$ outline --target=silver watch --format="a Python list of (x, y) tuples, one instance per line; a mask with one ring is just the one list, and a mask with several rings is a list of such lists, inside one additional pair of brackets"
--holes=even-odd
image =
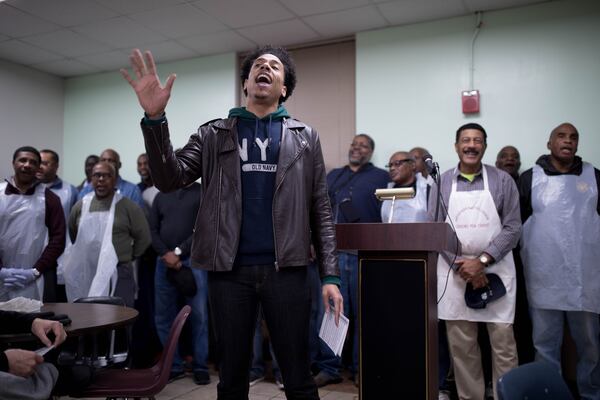
[(176, 256), (180, 256), (182, 255), (182, 251), (179, 247), (175, 247), (173, 251), (173, 252)]
[(481, 254), (479, 257), (479, 261), (486, 267), (490, 264), (491, 260), (486, 254)]

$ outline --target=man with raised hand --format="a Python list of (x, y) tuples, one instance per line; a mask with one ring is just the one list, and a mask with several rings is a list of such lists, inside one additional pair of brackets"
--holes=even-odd
[(165, 111), (175, 78), (171, 74), (163, 87), (160, 83), (151, 53), (134, 50), (130, 58), (136, 80), (123, 70), (123, 75), (134, 89), (145, 114), (141, 124), (154, 182), (161, 191), (168, 192), (188, 185), (201, 177), (204, 190), (203, 201), (196, 220), (191, 256), (191, 266), (208, 270), (209, 296), (217, 341), (220, 380), (218, 387), (218, 399), (247, 399), (249, 387), (249, 368), (252, 352), (252, 342), (259, 303), (262, 308), (280, 366), (288, 399), (318, 399), (318, 392), (310, 373), (308, 342), (310, 298), (307, 270), (310, 260), (311, 235), (319, 257), (325, 307), (329, 310), (329, 300), (333, 302), (337, 319), (344, 303), (338, 288), (339, 282), (334, 225), (327, 195), (324, 164), (318, 134), (313, 128), (290, 117), (282, 104), (293, 92), (296, 80), (294, 63), (285, 49), (266, 46), (251, 52), (241, 65), (241, 78), (247, 106), (231, 109), (228, 118), (214, 120), (202, 125), (181, 150), (173, 153)]

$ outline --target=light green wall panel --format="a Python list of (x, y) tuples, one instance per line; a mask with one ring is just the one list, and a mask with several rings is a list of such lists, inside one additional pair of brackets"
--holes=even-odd
[[(63, 174), (66, 180), (78, 185), (84, 177), (83, 166), (85, 158), (90, 154), (98, 154), (106, 148), (113, 148), (120, 153), (122, 162), (121, 176), (136, 183), (140, 180), (136, 170), (137, 156), (144, 151), (143, 139), (139, 125), (143, 112), (132, 89), (117, 70), (116, 72), (70, 79), (65, 84), (64, 155)], [(172, 142), (175, 147), (183, 146), (200, 125), (209, 120), (227, 115), (228, 110), (235, 106), (236, 58), (234, 52), (228, 54), (206, 57), (159, 65), (157, 70), (163, 82), (170, 73), (177, 73), (170, 101), (166, 110), (169, 121)]]
[(546, 152), (546, 143), (551, 129), (566, 120), (575, 124), (581, 134), (579, 155), (600, 167), (600, 131), (597, 117), (600, 107), (600, 2), (592, 0), (573, 0), (544, 3), (532, 6), (483, 14), (483, 25), (475, 45), (475, 67), (474, 86), (481, 91), (481, 114), (474, 116), (464, 116), (461, 109), (460, 92), (469, 86), (470, 45), (476, 20), (474, 16), (469, 16), (357, 34), (357, 58), (357, 130), (371, 134), (378, 143), (374, 160), (379, 167), (385, 165), (392, 152), (420, 145), (428, 148), (444, 170), (454, 166), (458, 160), (453, 147), (455, 131), (461, 125), (471, 121), (481, 123), (489, 133), (488, 148), (484, 161), (493, 164), (498, 150), (507, 143), (517, 146), (522, 153), (523, 169), (531, 167), (538, 156)]

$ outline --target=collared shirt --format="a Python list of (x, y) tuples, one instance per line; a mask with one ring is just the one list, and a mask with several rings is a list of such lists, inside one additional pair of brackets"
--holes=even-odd
[[(67, 204), (61, 204), (63, 205), (65, 216), (65, 220), (67, 220), (69, 214), (72, 207), (77, 201), (78, 196), (78, 192), (76, 188), (72, 185), (64, 181), (57, 176), (54, 181), (46, 185), (47, 188), (60, 197), (59, 193), (64, 186), (70, 187), (72, 189), (69, 191), (70, 195)], [(60, 202), (62, 203), (62, 197)]]
[[(521, 228), (521, 223), (519, 203), (519, 196), (516, 184), (511, 176), (505, 172), (486, 164), (488, 180), (488, 186), (502, 224), (502, 230), (492, 241), (484, 251), (496, 260), (500, 260), (516, 246), (520, 238)], [(484, 189), (483, 178), (480, 170), (471, 183), (461, 175), (458, 166), (443, 173), (441, 177), (441, 191), (443, 202), (439, 208), (438, 221), (446, 221), (446, 212), (444, 204), (447, 206), (452, 188), (452, 179), (457, 178), (457, 191), (475, 191)], [(429, 199), (428, 212), (431, 220), (435, 220), (435, 215), (438, 187), (433, 185)]]
[[(140, 206), (143, 210), (145, 206), (141, 193), (137, 185), (123, 179), (119, 176), (116, 183), (116, 187), (119, 193), (123, 196), (128, 198)], [(88, 185), (80, 191), (78, 196), (78, 200), (81, 200), (86, 194), (91, 192), (94, 190), (92, 185)]]

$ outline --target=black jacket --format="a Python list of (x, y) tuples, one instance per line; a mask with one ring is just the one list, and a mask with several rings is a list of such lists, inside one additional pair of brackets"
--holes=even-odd
[[(212, 271), (228, 271), (232, 269), (238, 249), (242, 216), (241, 168), (238, 146), (237, 117), (211, 121), (201, 126), (184, 147), (176, 153), (172, 151), (167, 121), (153, 125), (141, 123), (152, 176), (157, 188), (166, 192), (185, 186), (201, 177), (204, 193), (196, 221), (191, 256), (192, 266)], [(273, 200), (273, 226), (275, 246), (276, 268), (308, 265), (310, 261), (310, 246), (312, 238), (320, 265), (320, 276), (339, 276), (336, 250), (335, 231), (327, 190), (326, 173), (318, 134), (313, 128), (297, 120), (284, 118)]]

